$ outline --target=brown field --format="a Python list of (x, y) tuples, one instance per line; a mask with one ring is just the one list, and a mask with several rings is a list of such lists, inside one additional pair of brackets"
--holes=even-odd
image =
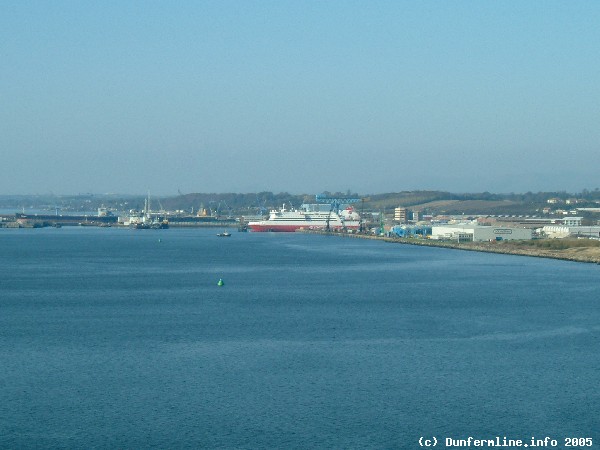
[(410, 210), (422, 210), (435, 211), (439, 214), (463, 214), (492, 214), (496, 211), (511, 208), (517, 203), (506, 200), (497, 201), (477, 200), (467, 200), (463, 201), (459, 200), (439, 200), (412, 206), (411, 205)]
[(478, 242), (456, 243), (442, 242), (431, 240), (403, 239), (389, 239), (393, 242), (399, 242), (409, 244), (435, 246), (466, 250), (475, 251), (498, 253), (567, 260), (581, 262), (600, 264), (600, 241), (585, 239), (552, 239), (525, 241)]

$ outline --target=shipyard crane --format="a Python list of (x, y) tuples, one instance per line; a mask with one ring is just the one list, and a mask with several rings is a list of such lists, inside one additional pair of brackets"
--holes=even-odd
[(359, 233), (363, 233), (365, 231), (364, 214), (364, 205), (365, 201), (369, 201), (371, 197), (364, 197), (360, 199), (361, 203), (360, 220)]
[(256, 198), (258, 207), (258, 213), (262, 216), (266, 215), (267, 212), (268, 214), (268, 210), (265, 205), (266, 205), (267, 199), (263, 197), (262, 204), (257, 194)]
[(160, 200), (161, 199), (157, 197), (157, 201), (159, 205), (160, 211), (158, 212), (164, 213), (166, 212)]
[[(227, 208), (228, 214), (228, 218), (232, 218), (233, 216), (233, 208), (230, 206), (223, 200), (222, 202), (225, 206)], [(219, 207), (221, 203), (220, 201), (219, 205)]]
[(339, 210), (340, 205), (344, 204), (348, 204), (355, 203), (362, 199), (354, 197), (346, 196), (331, 196), (327, 194), (317, 194), (315, 197), (318, 203), (330, 204), (332, 209)]
[(331, 212), (336, 211), (334, 212), (339, 213), (340, 205), (345, 204), (357, 203), (360, 199), (355, 197), (343, 196), (331, 196), (327, 194), (323, 193), (324, 194), (318, 194), (314, 197), (318, 203), (330, 204), (331, 205), (329, 213), (326, 222), (326, 231), (330, 231), (330, 222)]

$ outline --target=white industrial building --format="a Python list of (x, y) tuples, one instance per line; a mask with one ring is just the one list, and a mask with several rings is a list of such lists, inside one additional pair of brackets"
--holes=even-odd
[(541, 230), (547, 237), (552, 238), (580, 237), (596, 238), (600, 238), (600, 226), (578, 226), (556, 225), (546, 225)]
[(485, 226), (474, 224), (456, 224), (452, 225), (434, 225), (432, 228), (432, 239), (443, 240), (450, 240), (462, 242), (467, 241), (472, 241), (479, 242), (484, 241), (507, 240), (527, 240), (532, 239), (533, 234), (533, 230), (529, 228), (521, 228)]
[(564, 217), (566, 218), (562, 219), (562, 224), (566, 226), (577, 227), (581, 226), (582, 221), (583, 217)]

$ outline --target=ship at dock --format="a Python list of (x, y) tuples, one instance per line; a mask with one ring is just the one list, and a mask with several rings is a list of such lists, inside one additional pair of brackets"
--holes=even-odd
[(150, 195), (145, 199), (144, 208), (142, 212), (131, 210), (128, 218), (123, 221), (124, 225), (134, 229), (165, 229), (169, 228), (169, 221), (164, 217), (162, 217), (158, 214), (153, 214), (150, 208)]
[(268, 218), (264, 220), (254, 221), (250, 221), (247, 225), (250, 230), (256, 232), (294, 232), (298, 230), (329, 230), (333, 231), (352, 230), (359, 230), (361, 222), (359, 214), (351, 206), (339, 211), (333, 209), (326, 211), (317, 209), (313, 210), (305, 207), (300, 209), (286, 209), (285, 204), (280, 210), (271, 210)]
[(97, 215), (92, 213), (83, 213), (68, 215), (59, 214), (58, 208), (55, 214), (21, 213), (15, 213), (12, 218), (6, 218), (6, 221), (2, 220), (5, 226), (17, 228), (34, 228), (51, 227), (60, 228), (63, 226), (90, 226), (109, 227), (117, 224), (118, 219), (107, 207), (102, 207), (98, 209)]
[(137, 229), (156, 228), (187, 227), (228, 227), (237, 226), (238, 220), (232, 217), (222, 217), (214, 215), (209, 215), (206, 210), (202, 208), (195, 215), (179, 211), (171, 212), (162, 210), (160, 211), (152, 211), (149, 206), (149, 201), (147, 200), (143, 211), (130, 210), (128, 217), (119, 218), (119, 222), (126, 226)]

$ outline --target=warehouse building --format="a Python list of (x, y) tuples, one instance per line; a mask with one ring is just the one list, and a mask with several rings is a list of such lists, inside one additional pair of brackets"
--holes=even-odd
[(443, 240), (449, 240), (461, 242), (472, 241), (477, 242), (503, 240), (527, 240), (532, 239), (533, 234), (533, 230), (529, 228), (495, 227), (493, 226), (483, 226), (475, 224), (456, 224), (454, 225), (437, 225), (432, 227), (432, 239)]
[(595, 238), (600, 239), (600, 226), (578, 226), (556, 225), (546, 225), (541, 230), (547, 237), (552, 238), (580, 237)]

